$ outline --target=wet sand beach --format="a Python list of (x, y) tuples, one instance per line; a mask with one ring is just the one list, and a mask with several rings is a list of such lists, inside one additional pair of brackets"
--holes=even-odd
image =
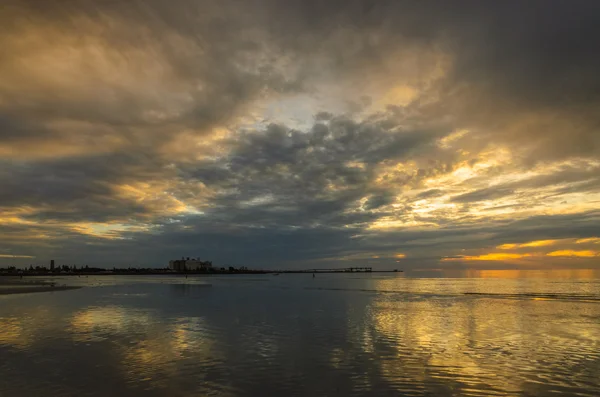
[(40, 281), (27, 281), (14, 277), (6, 278), (0, 277), (0, 295), (23, 294), (28, 293), (62, 291), (82, 288), (77, 286), (55, 285), (55, 283)]
[(71, 286), (54, 286), (56, 287), (48, 286), (22, 286), (12, 287), (0, 286), (0, 295), (22, 294), (25, 293), (48, 292), (69, 290), (82, 288), (81, 287)]

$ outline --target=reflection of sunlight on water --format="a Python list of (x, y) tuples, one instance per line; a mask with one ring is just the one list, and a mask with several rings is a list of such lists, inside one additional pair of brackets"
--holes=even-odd
[(330, 354), (330, 362), (331, 366), (337, 369), (339, 369), (344, 365), (347, 360), (346, 354), (344, 350), (340, 348), (333, 348)]
[(148, 382), (147, 387), (158, 388), (166, 387), (165, 383), (168, 379), (176, 374), (176, 365), (171, 347), (162, 340), (148, 338), (150, 339), (140, 340), (131, 345), (122, 345), (123, 353), (121, 371), (124, 376), (132, 382)]
[(132, 334), (142, 332), (152, 321), (151, 315), (148, 311), (131, 309), (115, 306), (108, 306), (106, 307), (94, 307), (75, 313), (71, 321), (71, 329), (74, 340), (82, 342), (93, 340), (102, 340), (117, 334)]
[[(372, 302), (369, 314), (380, 340), (386, 341), (385, 348), (375, 352), (381, 359), (380, 366), (382, 374), (401, 391), (404, 383), (426, 382), (434, 384), (449, 380), (456, 383), (465, 395), (474, 394), (484, 386), (487, 394), (526, 392), (531, 383), (542, 376), (547, 378), (545, 386), (548, 390), (559, 391), (570, 381), (570, 368), (597, 362), (600, 358), (597, 348), (600, 344), (600, 304), (579, 305), (568, 302), (549, 302), (529, 300), (512, 300), (463, 297), (451, 299), (441, 297), (424, 300), (407, 300), (396, 295), (382, 294)], [(378, 283), (386, 290), (390, 289), (389, 280)], [(584, 355), (572, 356), (572, 351), (585, 351)], [(559, 313), (564, 311), (570, 313), (563, 320)], [(508, 291), (513, 292), (515, 286), (507, 285)], [(471, 391), (469, 386), (480, 385)]]
[(18, 319), (13, 317), (12, 318), (0, 318), (0, 345), (10, 345), (17, 348), (21, 348), (26, 347), (29, 343), (29, 338), (24, 332), (22, 321)]
[(172, 323), (153, 323), (142, 340), (138, 338), (136, 342), (121, 345), (123, 356), (123, 374), (133, 382), (144, 381), (152, 388), (161, 389), (169, 388), (172, 379), (182, 376), (186, 379), (202, 382), (205, 374), (197, 369), (215, 364), (223, 359), (221, 355), (214, 345), (215, 336), (205, 323), (204, 319), (198, 317), (176, 318)]
[(96, 342), (107, 340), (117, 346), (121, 356), (121, 373), (133, 383), (141, 382), (148, 387), (160, 389), (168, 387), (171, 378), (186, 372), (186, 361), (189, 361), (188, 369), (223, 359), (214, 348), (214, 334), (207, 326), (204, 319), (199, 317), (182, 317), (167, 321), (159, 321), (150, 311), (116, 306), (93, 307), (77, 313), (72, 317), (71, 325), (73, 338), (79, 342)]
[(209, 328), (202, 317), (184, 317), (176, 319), (168, 332), (172, 349), (176, 354), (182, 357), (188, 354), (205, 354), (209, 353), (213, 350), (214, 340), (216, 336)]
[[(550, 278), (522, 277), (523, 274), (535, 276), (536, 272), (518, 272), (508, 271), (508, 277), (497, 278), (489, 274), (504, 274), (505, 271), (491, 271), (491, 273), (482, 272), (490, 277), (454, 279), (442, 278), (419, 279), (405, 278), (373, 279), (369, 281), (370, 291), (384, 293), (403, 293), (424, 295), (460, 295), (471, 294), (490, 295), (507, 298), (540, 298), (570, 300), (576, 299), (581, 300), (600, 301), (600, 278), (594, 278), (598, 273), (594, 271), (569, 271), (557, 273), (574, 277), (573, 279), (560, 277), (556, 274)], [(476, 273), (481, 275), (481, 270)]]
[(600, 271), (595, 269), (555, 269), (533, 270), (476, 270), (465, 270), (461, 276), (469, 278), (491, 278), (514, 279), (534, 278), (545, 279), (589, 279), (587, 280), (600, 278)]
[(46, 337), (46, 335), (40, 335), (40, 327), (46, 325), (53, 316), (52, 312), (45, 308), (35, 307), (26, 315), (19, 313), (16, 315), (0, 316), (0, 346), (6, 345), (16, 349), (28, 349), (37, 339)]

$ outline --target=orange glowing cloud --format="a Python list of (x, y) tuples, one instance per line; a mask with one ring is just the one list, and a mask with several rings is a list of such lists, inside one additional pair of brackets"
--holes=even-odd
[(600, 244), (600, 237), (593, 237), (589, 238), (579, 239), (574, 242), (577, 244), (589, 244), (587, 243), (596, 244)]
[(527, 254), (505, 253), (489, 253), (481, 255), (473, 256), (465, 256), (449, 258), (443, 258), (442, 261), (502, 261), (514, 259), (522, 259), (522, 258), (534, 256), (533, 254)]
[(554, 251), (547, 254), (547, 256), (560, 257), (594, 257), (599, 255), (600, 253), (596, 251), (588, 250), (578, 250), (580, 251), (572, 250), (557, 250), (559, 251)]
[(521, 247), (536, 247), (547, 246), (556, 244), (557, 240), (536, 240), (538, 241), (534, 241), (523, 244), (521, 244)]
[(595, 237), (576, 240), (575, 238), (538, 240), (522, 243), (509, 243), (500, 245), (495, 248), (505, 250), (514, 250), (522, 248), (541, 247), (559, 245), (564, 249), (544, 250), (533, 252), (494, 252), (477, 255), (464, 255), (442, 258), (442, 261), (512, 261), (526, 258), (539, 259), (546, 257), (579, 258), (587, 258), (600, 257), (600, 251), (592, 250), (578, 250), (570, 249), (568, 245), (577, 244), (592, 244), (600, 242), (600, 238)]
[(548, 246), (556, 244), (559, 240), (535, 240), (537, 241), (526, 242), (528, 243), (516, 244), (504, 244), (496, 247), (499, 249), (503, 249), (507, 250), (519, 248), (533, 247), (537, 247)]
[(517, 244), (505, 244), (498, 246), (495, 248), (507, 250), (518, 248), (520, 246)]

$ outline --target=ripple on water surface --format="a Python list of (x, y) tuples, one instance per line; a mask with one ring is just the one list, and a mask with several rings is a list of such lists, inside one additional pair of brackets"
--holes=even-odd
[(177, 396), (211, 395), (226, 396), (365, 396), (369, 395), (438, 396), (544, 396), (557, 395), (600, 396), (600, 294), (597, 283), (529, 283), (517, 280), (420, 280), (389, 277), (359, 278), (285, 277), (255, 280), (213, 278), (209, 283), (195, 279), (115, 280), (90, 281), (98, 286), (59, 293), (1, 297), (0, 311), (0, 396), (96, 396), (119, 395)]

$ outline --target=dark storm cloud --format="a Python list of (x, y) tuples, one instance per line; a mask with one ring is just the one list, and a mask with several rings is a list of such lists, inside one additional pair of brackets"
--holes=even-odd
[[(270, 2), (271, 13), (280, 17), (272, 25), (286, 40), (303, 42), (304, 37), (326, 37), (341, 26), (349, 36), (354, 30), (369, 34), (379, 34), (376, 40), (369, 41), (368, 34), (359, 44), (352, 43), (355, 53), (345, 49), (334, 50), (334, 55), (372, 55), (361, 59), (377, 63), (376, 57), (393, 46), (398, 37), (420, 42), (445, 45), (457, 60), (452, 76), (452, 80), (485, 85), (497, 94), (505, 93), (512, 99), (528, 105), (534, 103), (556, 105), (568, 103), (588, 104), (599, 99), (599, 80), (595, 72), (600, 65), (600, 56), (596, 50), (599, 43), (600, 6), (596, 2), (580, 1), (570, 4), (560, 1), (509, 1), (497, 2), (461, 1), (441, 4), (433, 1), (410, 2), (394, 1), (350, 1), (325, 3), (309, 1), (278, 8), (278, 2)], [(315, 47), (323, 44), (315, 40), (308, 43)]]
[(593, 71), (600, 65), (600, 57), (594, 49), (599, 44), (598, 25), (600, 18), (600, 7), (597, 3), (584, 1), (568, 4), (558, 1), (534, 1), (525, 3), (513, 1), (491, 3), (469, 2), (469, 13), (457, 6), (452, 19), (462, 27), (454, 26), (459, 41), (455, 42), (459, 54), (454, 78), (491, 85), (491, 89), (498, 94), (505, 92), (513, 100), (529, 106), (534, 102), (541, 105), (560, 106), (567, 104), (589, 104), (598, 101), (599, 82)]
[(364, 208), (367, 210), (376, 209), (389, 204), (393, 203), (395, 198), (391, 192), (387, 192), (385, 193), (371, 196), (366, 202)]
[(0, 135), (3, 141), (20, 140), (27, 140), (49, 133), (46, 129), (40, 126), (37, 126), (29, 120), (24, 120), (16, 118), (5, 113), (0, 113)]
[(481, 128), (486, 125), (514, 143), (534, 146), (531, 159), (550, 159), (578, 155), (598, 155), (600, 147), (597, 130), (600, 121), (597, 110), (600, 104), (600, 80), (595, 72), (600, 66), (600, 56), (594, 49), (600, 45), (600, 7), (598, 3), (585, 1), (568, 4), (561, 1), (517, 3), (511, 2), (479, 3), (482, 13), (476, 12), (466, 25), (469, 39), (458, 36), (456, 62), (448, 83), (454, 86), (463, 82), (469, 85), (471, 92), (465, 95), (465, 112), (469, 112), (468, 107), (473, 106), (478, 114), (465, 117)]
[[(365, 210), (373, 210), (393, 202), (394, 190), (383, 190), (372, 183), (376, 171), (383, 161), (401, 161), (416, 157), (425, 152), (432, 156), (436, 153), (431, 146), (436, 138), (444, 135), (446, 131), (406, 131), (392, 134), (388, 131), (396, 126), (390, 123), (385, 129), (381, 124), (358, 123), (342, 118), (335, 118), (328, 125), (318, 123), (308, 132), (300, 132), (281, 125), (270, 124), (264, 131), (253, 131), (233, 141), (229, 155), (217, 162), (201, 163), (184, 171), (183, 179), (196, 178), (210, 187), (218, 186), (226, 192), (214, 203), (235, 220), (250, 219), (277, 224), (299, 225), (321, 223), (331, 226), (343, 226), (354, 220), (361, 223), (374, 217), (367, 213), (359, 215), (345, 213), (352, 206), (356, 206), (359, 199), (366, 198)], [(419, 179), (420, 175), (407, 175), (407, 184)], [(395, 189), (403, 188), (401, 184), (396, 184)]]
[[(184, 128), (193, 129), (198, 136), (208, 133), (213, 126), (225, 123), (250, 101), (260, 96), (267, 89), (276, 92), (294, 90), (296, 76), (287, 77), (272, 67), (273, 55), (266, 57), (260, 43), (263, 35), (247, 37), (239, 34), (245, 29), (254, 29), (250, 20), (232, 5), (208, 5), (202, 8), (197, 2), (185, 1), (177, 8), (160, 1), (139, 4), (135, 1), (86, 3), (69, 1), (48, 3), (12, 1), (0, 16), (4, 22), (0, 37), (10, 55), (3, 57), (0, 69), (14, 83), (1, 90), (2, 110), (20, 119), (0, 129), (0, 138), (23, 139), (30, 135), (53, 139), (64, 145), (79, 145), (83, 137), (91, 140), (100, 133), (108, 137), (115, 136), (132, 148), (164, 145)], [(47, 66), (47, 75), (41, 75), (42, 66), (36, 64), (47, 59), (37, 59), (27, 50), (38, 51), (44, 57), (44, 36), (65, 48), (50, 54), (52, 63)], [(85, 125), (67, 133), (61, 128), (49, 128), (47, 124), (58, 120), (93, 124), (104, 129), (100, 131)], [(39, 34), (28, 49), (15, 37)], [(65, 73), (70, 66), (76, 74), (76, 78), (70, 79)], [(77, 55), (74, 59), (67, 58), (71, 54)], [(28, 134), (21, 133), (27, 127)]]
[[(511, 166), (524, 172), (554, 161), (597, 160), (600, 152), (600, 3), (589, 1), (416, 2), (402, 1), (177, 1), (64, 1), (11, 0), (0, 11), (0, 135), (0, 209), (5, 217), (38, 224), (3, 224), (0, 236), (15, 236), (7, 246), (22, 246), (27, 233), (54, 236), (54, 242), (37, 242), (36, 255), (44, 255), (44, 244), (62, 244), (74, 258), (96, 252), (101, 262), (110, 246), (130, 262), (143, 247), (152, 247), (143, 257), (165, 259), (194, 249), (223, 260), (244, 262), (248, 256), (271, 265), (377, 251), (438, 249), (431, 257), (443, 256), (442, 250), (561, 235), (592, 236), (594, 213), (530, 218), (507, 224), (469, 212), (480, 202), (521, 195), (532, 189), (547, 190), (546, 196), (598, 191), (597, 166), (575, 163), (518, 181), (488, 186), (485, 180), (465, 180), (458, 194), (445, 187), (425, 186), (424, 181), (451, 174), (460, 165), (457, 147), (441, 147), (438, 140), (461, 128), (471, 131), (455, 145), (473, 154), (470, 165), (480, 161), (477, 152), (494, 145), (506, 145), (514, 155)], [(237, 128), (239, 119), (255, 113), (264, 103), (291, 95), (320, 96), (339, 85), (346, 112), (315, 108), (312, 126), (292, 128), (286, 119), (265, 126)], [(77, 235), (69, 223), (114, 222), (151, 225), (153, 232), (122, 232), (123, 241)], [(414, 213), (414, 201), (401, 196), (409, 189), (426, 189), (415, 194), (417, 200), (440, 199), (449, 194), (462, 213), (455, 219), (440, 210), (433, 219)], [(366, 87), (377, 82), (380, 91), (397, 84), (410, 86), (419, 95), (403, 104), (366, 111), (381, 100)], [(381, 231), (368, 226), (381, 218), (434, 223), (439, 230)], [(236, 130), (205, 153), (197, 145), (212, 136), (217, 128)], [(183, 215), (179, 201), (199, 210), (202, 215)], [(484, 176), (500, 176), (510, 168), (505, 164)], [(385, 171), (397, 164), (410, 164), (412, 169)]]
[(28, 216), (31, 220), (41, 221), (51, 220), (99, 222), (148, 216), (152, 214), (153, 210), (140, 203), (115, 195), (115, 185), (128, 183), (139, 179), (146, 180), (164, 176), (161, 166), (141, 153), (122, 153), (109, 155), (87, 156), (83, 158), (71, 158), (31, 163), (14, 161), (2, 163), (0, 174), (0, 184), (4, 187), (0, 192), (0, 204), (5, 207), (38, 206), (42, 208)]
[[(291, 33), (282, 37), (291, 41), (318, 43), (314, 47), (302, 48), (305, 52), (317, 54), (322, 50), (331, 55), (332, 67), (343, 76), (358, 71), (383, 71), (382, 60), (400, 46), (420, 45), (442, 50), (452, 58), (452, 65), (447, 76), (440, 83), (442, 101), (431, 110), (437, 116), (455, 117), (463, 127), (489, 131), (494, 134), (489, 138), (500, 142), (515, 141), (534, 152), (530, 160), (559, 158), (574, 155), (598, 155), (600, 144), (598, 136), (600, 79), (596, 72), (600, 67), (600, 55), (596, 49), (600, 46), (600, 6), (595, 2), (530, 1), (525, 3), (513, 1), (493, 2), (464, 1), (441, 4), (437, 2), (381, 2), (329, 3), (323, 7), (314, 4), (292, 7), (284, 16), (295, 16), (293, 23), (283, 18)], [(352, 42), (351, 46), (336, 46), (337, 40)], [(316, 39), (316, 37), (332, 37), (330, 41)], [(342, 26), (339, 32), (331, 26)]]
[[(600, 8), (595, 2), (578, 2), (573, 5), (558, 1), (496, 2), (461, 1), (452, 3), (379, 1), (319, 2), (314, 1), (286, 3), (266, 1), (208, 3), (184, 1), (177, 7), (161, 1), (116, 4), (100, 1), (86, 7), (79, 2), (46, 3), (30, 2), (23, 14), (64, 24), (63, 29), (84, 29), (71, 20), (73, 15), (82, 14), (89, 18), (102, 16), (130, 23), (118, 32), (104, 29), (101, 37), (116, 47), (147, 46), (159, 52), (157, 62), (165, 62), (175, 75), (194, 80), (199, 78), (210, 85), (196, 96), (187, 117), (210, 120), (218, 119), (217, 115), (250, 98), (267, 83), (271, 87), (285, 88), (278, 81), (287, 79), (271, 63), (283, 55), (293, 62), (286, 72), (299, 68), (307, 69), (293, 74), (298, 78), (316, 70), (311, 68), (325, 59), (327, 67), (343, 75), (360, 71), (382, 71), (382, 60), (399, 46), (413, 44), (439, 46), (452, 55), (455, 63), (445, 84), (451, 89), (465, 84), (472, 94), (457, 99), (476, 99), (485, 103), (484, 117), (489, 117), (490, 106), (502, 111), (509, 102), (515, 102), (529, 110), (566, 105), (598, 105), (599, 79), (595, 72), (600, 66), (598, 25)], [(173, 32), (191, 40), (191, 46), (205, 54), (199, 64), (196, 51), (184, 52), (162, 37), (165, 32)], [(257, 59), (256, 54), (271, 54), (271, 58), (262, 62)], [(76, 105), (61, 106), (59, 101), (54, 109), (69, 109)], [(111, 113), (116, 115), (139, 114), (133, 111)]]

